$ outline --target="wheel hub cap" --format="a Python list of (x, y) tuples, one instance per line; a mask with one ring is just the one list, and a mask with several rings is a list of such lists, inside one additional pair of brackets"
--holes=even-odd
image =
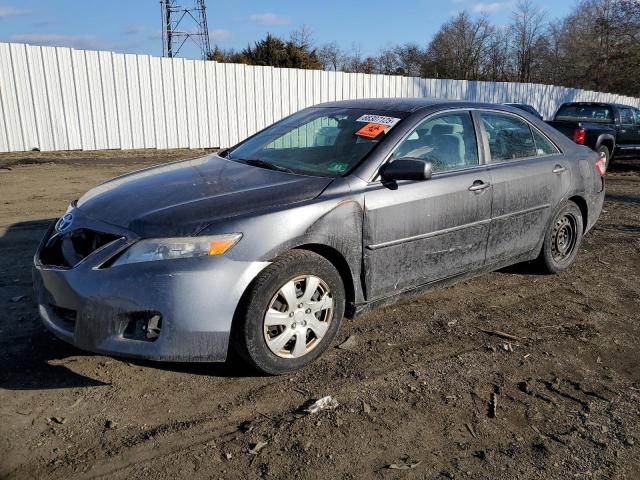
[(264, 317), (264, 333), (265, 341), (269, 349), (276, 355), (283, 358), (295, 358), (305, 355), (318, 345), (326, 333), (333, 317), (333, 300), (328, 285), (321, 278), (310, 275), (304, 275), (292, 279), (282, 285), (271, 301)]

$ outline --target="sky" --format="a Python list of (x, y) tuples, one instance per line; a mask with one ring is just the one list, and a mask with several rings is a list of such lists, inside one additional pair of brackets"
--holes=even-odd
[[(269, 32), (286, 38), (294, 30), (305, 24), (311, 31), (313, 40), (318, 44), (336, 41), (343, 49), (350, 50), (356, 43), (364, 54), (376, 54), (380, 49), (393, 44), (412, 42), (425, 45), (444, 22), (463, 10), (475, 15), (486, 14), (495, 25), (508, 25), (516, 1), (436, 0), (324, 0), (320, 3), (309, 0), (207, 0), (207, 11), (211, 44), (226, 48), (240, 49), (263, 37)], [(162, 55), (160, 4), (158, 0), (0, 0), (0, 40), (42, 45), (67, 46), (82, 49), (101, 50)], [(535, 3), (546, 11), (549, 19), (562, 17), (572, 9), (576, 0), (539, 0)], [(179, 52), (181, 57), (196, 58), (200, 55), (196, 47), (188, 47)], [(184, 5), (190, 5), (194, 0), (179, 0)]]

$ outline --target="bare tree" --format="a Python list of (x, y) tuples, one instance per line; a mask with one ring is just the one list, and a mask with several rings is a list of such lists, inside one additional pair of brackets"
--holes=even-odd
[(568, 73), (572, 71), (572, 66), (569, 64), (566, 52), (566, 45), (567, 41), (565, 29), (562, 21), (557, 21), (549, 24), (547, 28), (547, 36), (546, 47), (541, 54), (541, 70), (546, 77), (544, 83), (559, 85), (567, 84)]
[(364, 63), (361, 44), (357, 42), (353, 42), (350, 51), (346, 53), (344, 69), (346, 72), (357, 73), (363, 73), (364, 67)]
[(535, 73), (534, 68), (539, 65), (540, 55), (544, 47), (546, 28), (546, 13), (532, 2), (532, 0), (518, 0), (515, 10), (512, 15), (512, 21), (510, 30), (512, 38), (513, 57), (515, 61), (517, 76), (517, 80), (521, 82), (528, 82), (532, 81)]
[(309, 27), (303, 26), (293, 32), (288, 41), (270, 35), (241, 51), (225, 50), (215, 47), (208, 58), (221, 62), (239, 62), (258, 65), (291, 66), (298, 68), (322, 68), (326, 70), (476, 80), (537, 82), (640, 96), (640, 0), (579, 0), (569, 15), (550, 24), (546, 21), (544, 12), (531, 0), (518, 0), (508, 26), (499, 28), (491, 24), (486, 16), (473, 17), (464, 11), (443, 24), (425, 49), (413, 42), (400, 45), (389, 44), (373, 56), (366, 56), (357, 42), (344, 51), (335, 41), (316, 48)]
[(620, 3), (620, 11), (621, 15), (625, 20), (624, 26), (620, 29), (620, 33), (623, 39), (637, 46), (640, 42), (640, 1), (636, 0), (622, 0)]
[(640, 74), (640, 46), (638, 42), (640, 35), (640, 7), (637, 1), (623, 0), (583, 0), (575, 6), (575, 10), (557, 26), (559, 43), (556, 47), (561, 73), (557, 83), (564, 85), (595, 90), (615, 92), (636, 95), (640, 94), (640, 87), (637, 80)]
[(290, 33), (290, 42), (298, 48), (303, 49), (312, 49), (314, 44), (313, 35), (312, 29), (306, 25), (303, 24), (297, 29)]
[(323, 45), (318, 51), (318, 56), (324, 70), (331, 70), (336, 71), (343, 66), (345, 58), (345, 53), (338, 45), (336, 41)]
[(425, 54), (416, 43), (406, 43), (406, 44), (395, 47), (394, 52), (396, 57), (397, 67), (397, 73), (407, 76), (419, 76), (424, 60)]
[(384, 47), (380, 52), (377, 57), (378, 69), (378, 73), (389, 75), (394, 75), (399, 74), (400, 69), (396, 47)]
[(506, 30), (497, 28), (491, 37), (488, 43), (483, 72), (481, 76), (482, 80), (499, 81), (508, 81), (512, 79), (513, 75), (513, 68), (509, 48), (509, 37)]
[(472, 20), (468, 13), (462, 12), (453, 19), (443, 25), (440, 30), (436, 33), (427, 50), (428, 61), (424, 64), (423, 73), (429, 73), (436, 77), (466, 79), (475, 79), (479, 77), (483, 69), (487, 51), (495, 29), (488, 21), (487, 17), (483, 16), (476, 20)]

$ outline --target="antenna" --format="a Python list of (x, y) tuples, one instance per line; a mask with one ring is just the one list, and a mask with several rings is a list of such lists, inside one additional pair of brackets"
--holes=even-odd
[(163, 53), (163, 57), (172, 57), (177, 56), (184, 45), (188, 40), (192, 41), (199, 47), (202, 59), (206, 59), (210, 51), (210, 47), (207, 21), (205, 0), (194, 0), (191, 7), (186, 7), (178, 4), (178, 0), (160, 0), (162, 19), (162, 31)]

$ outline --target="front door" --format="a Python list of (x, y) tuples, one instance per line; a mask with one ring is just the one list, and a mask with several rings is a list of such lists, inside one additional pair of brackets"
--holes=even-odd
[(417, 286), (481, 267), (484, 263), (490, 220), (492, 191), (490, 174), (486, 167), (480, 165), (474, 124), (469, 111), (456, 111), (428, 117), (397, 146), (389, 161), (404, 157), (421, 158), (431, 161), (434, 173), (431, 179), (423, 181), (402, 181), (393, 183), (373, 182), (365, 193), (365, 219), (363, 235), (364, 249), (364, 269), (368, 300), (380, 298)]
[(479, 113), (488, 143), (490, 154), (489, 164), (493, 185), (493, 195), (492, 218), (487, 249), (487, 264), (497, 264), (534, 254), (539, 246), (554, 209), (570, 186), (570, 171), (566, 160), (555, 145), (542, 133), (519, 116), (500, 112), (487, 112)]

